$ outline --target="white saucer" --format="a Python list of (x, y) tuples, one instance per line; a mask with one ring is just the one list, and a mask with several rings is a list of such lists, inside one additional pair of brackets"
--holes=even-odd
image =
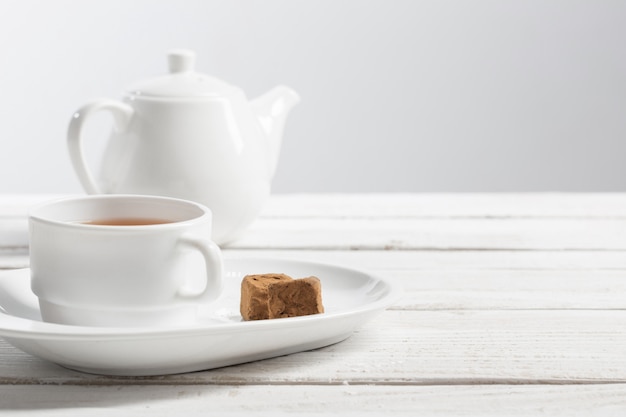
[[(260, 259), (225, 259), (226, 282), (223, 297), (204, 312), (201, 320), (186, 327), (167, 328), (153, 327), (147, 328), (93, 327), (62, 325), (42, 322), (36, 296), (30, 291), (30, 269), (0, 272), (0, 336), (23, 351), (69, 368), (89, 373), (134, 376), (171, 374), (209, 369), (279, 356), (322, 347), (339, 342), (349, 337), (355, 329), (393, 303), (399, 294), (387, 281), (370, 274), (347, 268), (312, 262), (266, 258)], [(316, 276), (322, 281), (322, 293), (325, 313), (300, 317), (243, 322), (239, 313), (240, 285), (244, 274), (283, 272), (294, 277)]]

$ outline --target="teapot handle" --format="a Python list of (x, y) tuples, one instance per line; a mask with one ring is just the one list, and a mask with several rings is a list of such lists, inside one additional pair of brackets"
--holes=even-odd
[(88, 194), (100, 194), (102, 193), (86, 163), (82, 143), (82, 133), (83, 127), (89, 116), (99, 111), (105, 110), (110, 112), (114, 119), (114, 128), (116, 132), (124, 131), (128, 125), (134, 112), (133, 108), (126, 104), (116, 100), (108, 99), (97, 99), (86, 104), (76, 111), (73, 115), (68, 127), (67, 140), (70, 158), (76, 173), (82, 185)]

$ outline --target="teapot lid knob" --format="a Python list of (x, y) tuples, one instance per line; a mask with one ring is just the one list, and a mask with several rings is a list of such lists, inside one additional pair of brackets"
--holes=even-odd
[(181, 49), (169, 50), (167, 56), (169, 73), (141, 81), (130, 86), (127, 90), (132, 99), (154, 97), (165, 98), (169, 97), (182, 98), (211, 98), (229, 96), (236, 93), (243, 94), (242, 90), (214, 77), (196, 72), (195, 67), (196, 54), (193, 50)]
[(177, 49), (178, 50), (173, 50), (168, 53), (168, 61), (169, 69), (170, 73), (175, 73), (193, 71), (194, 69), (195, 60), (196, 56), (195, 52), (191, 50)]

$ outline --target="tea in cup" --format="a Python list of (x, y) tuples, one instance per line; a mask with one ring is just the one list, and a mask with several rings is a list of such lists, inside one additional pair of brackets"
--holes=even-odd
[(211, 211), (202, 205), (189, 201), (165, 197), (133, 195), (99, 195), (64, 199), (42, 204), (31, 211), (29, 216), (31, 285), (39, 300), (41, 314), (44, 321), (66, 324), (94, 326), (175, 326), (193, 323), (199, 309), (219, 297), (222, 288), (223, 268), (220, 248), (211, 239)]

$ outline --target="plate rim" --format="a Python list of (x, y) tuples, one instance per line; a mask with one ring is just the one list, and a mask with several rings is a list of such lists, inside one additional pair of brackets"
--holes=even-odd
[[(247, 256), (243, 257), (225, 257), (225, 263), (234, 262), (287, 262), (302, 265), (312, 265), (343, 270), (350, 273), (359, 273), (385, 286), (385, 291), (381, 297), (369, 303), (344, 311), (278, 319), (221, 323), (200, 323), (182, 327), (101, 327), (68, 325), (45, 322), (12, 315), (3, 310), (0, 304), (0, 336), (8, 339), (23, 340), (74, 341), (128, 341), (216, 334), (223, 334), (233, 332), (270, 330), (282, 328), (298, 327), (309, 322), (324, 322), (384, 310), (400, 298), (400, 289), (398, 285), (375, 274), (344, 265), (310, 260), (301, 260), (292, 258)], [(5, 271), (7, 275), (27, 274), (30, 267)]]

